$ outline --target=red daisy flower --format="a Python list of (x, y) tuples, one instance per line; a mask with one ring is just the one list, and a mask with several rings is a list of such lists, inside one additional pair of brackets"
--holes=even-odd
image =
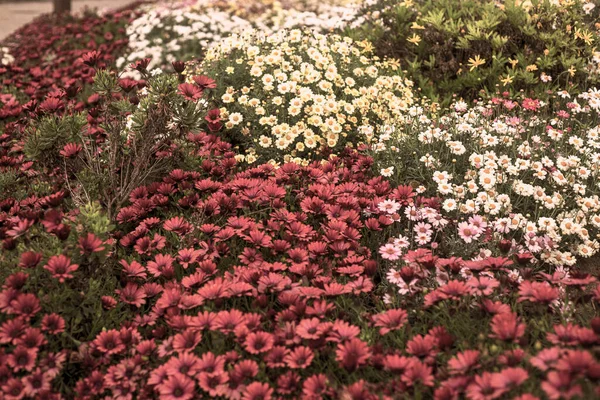
[(493, 374), (491, 383), (493, 387), (502, 390), (510, 390), (519, 386), (528, 379), (529, 375), (525, 369), (518, 367), (513, 368), (506, 368), (498, 372)]
[(302, 392), (306, 399), (316, 400), (321, 399), (330, 393), (329, 383), (327, 377), (323, 374), (317, 374), (309, 377), (305, 380), (303, 384), (303, 388)]
[(375, 323), (375, 326), (380, 328), (379, 332), (382, 336), (394, 330), (401, 329), (403, 325), (407, 322), (408, 318), (408, 314), (405, 310), (399, 309), (394, 309), (372, 316)]
[(471, 370), (478, 368), (479, 358), (480, 352), (476, 350), (466, 350), (466, 351), (459, 353), (454, 357), (448, 361), (448, 368), (451, 374), (456, 375), (463, 375), (467, 374)]
[(62, 156), (66, 158), (74, 158), (81, 152), (82, 148), (82, 146), (76, 143), (67, 143), (59, 153)]
[(201, 89), (194, 85), (189, 83), (183, 83), (178, 86), (179, 92), (186, 99), (191, 101), (195, 101), (201, 98), (203, 94), (203, 92)]
[(7, 400), (19, 400), (23, 398), (25, 394), (24, 392), (25, 386), (20, 378), (9, 378), (6, 382), (2, 387), (2, 391), (5, 396)]
[(315, 340), (320, 338), (323, 333), (322, 329), (319, 329), (321, 325), (321, 321), (317, 318), (313, 318), (311, 319), (305, 319), (301, 320), (299, 324), (296, 328), (296, 334), (300, 337), (304, 339), (311, 340)]
[(432, 372), (432, 368), (424, 363), (417, 359), (412, 359), (412, 360), (404, 372), (401, 379), (408, 386), (415, 386), (415, 384), (419, 383), (425, 386), (434, 386), (434, 380)]
[(20, 315), (26, 318), (31, 318), (41, 310), (39, 299), (33, 294), (29, 293), (20, 293), (15, 299), (10, 302), (10, 306), (14, 314)]
[(195, 382), (185, 375), (177, 373), (168, 377), (156, 387), (161, 396), (161, 399), (168, 400), (188, 400), (194, 397)]
[(541, 389), (545, 392), (549, 399), (555, 400), (562, 399), (570, 399), (575, 397), (580, 398), (584, 395), (581, 386), (577, 384), (574, 384), (574, 380), (571, 375), (555, 371), (552, 371), (547, 374), (545, 381), (541, 383)]
[(494, 289), (500, 285), (498, 281), (495, 279), (484, 276), (474, 277), (467, 281), (467, 286), (469, 286), (473, 295), (482, 296), (488, 296), (492, 294)]
[(272, 334), (262, 331), (257, 332), (252, 332), (247, 335), (245, 341), (244, 346), (247, 351), (252, 354), (258, 354), (262, 353), (267, 352), (272, 349), (274, 343), (274, 339)]
[(168, 254), (157, 254), (153, 261), (148, 262), (147, 269), (154, 277), (158, 277), (163, 276), (168, 279), (172, 278), (174, 274), (173, 262), (174, 260), (172, 256)]
[(288, 348), (281, 346), (274, 346), (267, 354), (262, 357), (269, 368), (284, 368), (286, 365), (285, 358), (289, 352)]
[(0, 343), (6, 344), (9, 343), (16, 343), (16, 339), (17, 341), (23, 333), (27, 325), (27, 323), (24, 319), (20, 318), (16, 318), (5, 322), (0, 326)]
[(495, 399), (501, 396), (506, 390), (494, 387), (492, 383), (494, 374), (485, 371), (482, 375), (475, 376), (474, 380), (466, 389), (466, 395), (469, 400), (490, 400)]
[(311, 363), (314, 357), (314, 353), (309, 347), (305, 346), (301, 346), (296, 348), (290, 353), (286, 356), (284, 360), (288, 367), (294, 369), (303, 369), (308, 367)]
[(209, 110), (205, 119), (208, 123), (208, 127), (211, 132), (215, 132), (220, 130), (222, 126), (220, 115), (220, 111), (218, 108), (214, 109)]
[(76, 271), (80, 266), (76, 264), (71, 264), (71, 259), (63, 255), (58, 255), (50, 258), (44, 268), (51, 273), (53, 278), (58, 279), (62, 283), (67, 279), (73, 278), (72, 272)]
[(21, 345), (29, 349), (39, 348), (41, 346), (47, 343), (45, 336), (41, 332), (39, 328), (30, 327), (25, 330), (24, 334), (16, 341), (16, 345)]
[(14, 370), (12, 371), (17, 372), (21, 370), (32, 371), (35, 366), (38, 350), (37, 348), (29, 349), (23, 346), (17, 346), (9, 356), (8, 355), (7, 364)]
[(181, 236), (183, 236), (189, 233), (193, 230), (193, 226), (189, 223), (182, 217), (174, 217), (164, 222), (163, 227), (165, 230), (174, 232)]
[(549, 304), (559, 298), (559, 292), (558, 288), (552, 287), (548, 282), (537, 282), (523, 281), (519, 288), (519, 302), (526, 301), (530, 301), (534, 303)]
[(27, 396), (33, 397), (44, 392), (49, 392), (51, 388), (51, 384), (52, 378), (47, 373), (43, 373), (39, 368), (29, 375), (25, 377), (24, 382), (25, 387), (24, 390), (24, 394)]
[(193, 79), (196, 85), (198, 85), (202, 90), (207, 89), (213, 89), (217, 87), (216, 82), (215, 80), (204, 75), (199, 75), (201, 76), (194, 76)]
[(240, 360), (234, 367), (232, 371), (232, 375), (241, 380), (246, 379), (252, 379), (258, 374), (259, 370), (259, 365), (255, 361), (251, 360)]
[(200, 359), (192, 353), (184, 352), (175, 357), (171, 358), (166, 364), (167, 370), (167, 375), (173, 375), (178, 373), (192, 377), (201, 371), (200, 364)]
[(187, 329), (181, 333), (175, 335), (173, 342), (173, 349), (179, 352), (192, 351), (200, 342), (202, 338), (202, 334), (198, 331), (193, 329)]
[(274, 390), (266, 383), (257, 382), (253, 382), (246, 386), (244, 391), (242, 399), (245, 400), (271, 400)]
[(84, 64), (90, 67), (93, 67), (97, 65), (101, 58), (101, 54), (97, 51), (93, 50), (95, 51), (90, 51), (82, 55), (81, 59)]
[(140, 263), (134, 260), (130, 264), (125, 260), (121, 260), (120, 263), (123, 267), (123, 272), (125, 272), (126, 276), (130, 278), (135, 278), (146, 279), (146, 274), (145, 269)]
[(28, 251), (21, 254), (20, 259), (19, 266), (23, 268), (33, 268), (38, 265), (41, 260), (42, 256), (40, 253), (37, 253), (32, 251)]
[(144, 289), (133, 283), (127, 283), (124, 289), (118, 289), (115, 291), (120, 297), (120, 298), (124, 303), (133, 305), (138, 308), (145, 304), (147, 295)]
[(340, 343), (336, 351), (336, 359), (347, 371), (352, 371), (361, 365), (365, 364), (371, 355), (371, 351), (366, 343), (357, 338), (354, 338), (344, 343)]
[(521, 323), (516, 314), (511, 312), (512, 313), (504, 313), (495, 315), (492, 319), (491, 324), (492, 333), (490, 337), (509, 342), (516, 341), (524, 335), (525, 331), (525, 324)]
[(114, 329), (102, 332), (101, 332), (92, 343), (98, 350), (108, 355), (120, 353), (121, 351), (125, 350), (125, 345), (121, 341), (120, 335), (118, 331)]
[(429, 335), (424, 336), (420, 335), (416, 335), (407, 343), (406, 348), (407, 353), (417, 357), (421, 359), (426, 363), (430, 363), (434, 359), (438, 352), (437, 349), (437, 344), (436, 340), (433, 336)]
[(225, 385), (229, 380), (229, 375), (225, 372), (213, 374), (214, 373), (200, 372), (197, 377), (201, 389), (208, 393), (212, 397), (217, 397), (223, 392)]
[(81, 254), (89, 254), (102, 251), (104, 250), (103, 244), (102, 240), (98, 238), (92, 233), (88, 233), (85, 237), (80, 237), (78, 241), (79, 248), (81, 249)]

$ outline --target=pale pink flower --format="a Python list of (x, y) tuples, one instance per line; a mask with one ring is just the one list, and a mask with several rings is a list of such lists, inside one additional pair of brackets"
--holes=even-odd
[(389, 243), (380, 247), (379, 251), (383, 259), (386, 259), (392, 261), (398, 260), (401, 256), (402, 254), (402, 250), (394, 245), (394, 244)]

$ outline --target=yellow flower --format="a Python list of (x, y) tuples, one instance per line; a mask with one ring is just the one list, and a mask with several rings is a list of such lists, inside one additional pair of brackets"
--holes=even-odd
[(576, 28), (575, 33), (575, 38), (578, 38), (584, 40), (584, 41), (587, 45), (591, 45), (592, 44), (594, 40), (592, 34), (592, 33), (587, 30), (583, 31), (579, 29)]
[(526, 68), (527, 73), (528, 72), (532, 72), (538, 70), (538, 67), (534, 64), (530, 65), (529, 64)]
[(571, 77), (575, 76), (576, 69), (575, 66), (571, 66), (568, 70), (568, 71), (571, 76)]
[(486, 63), (486, 60), (481, 58), (480, 55), (478, 55), (474, 58), (469, 58), (468, 63), (468, 64), (470, 67), (470, 71), (472, 71), (476, 68)]
[(513, 78), (510, 74), (506, 74), (508, 75), (500, 81), (503, 83), (503, 86), (507, 86), (507, 85), (512, 83), (513, 82)]
[(356, 43), (359, 45), (363, 48), (365, 52), (372, 52), (373, 50), (373, 46), (371, 42), (367, 40), (364, 40)]
[(425, 29), (425, 27), (421, 25), (420, 25), (415, 21), (414, 21), (411, 26), (411, 29)]
[(407, 39), (407, 41), (416, 45), (421, 41), (421, 37), (419, 35), (415, 34), (413, 34), (413, 36)]

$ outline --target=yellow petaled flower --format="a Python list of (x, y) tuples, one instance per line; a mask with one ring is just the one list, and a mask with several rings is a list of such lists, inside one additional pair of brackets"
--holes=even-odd
[(501, 81), (503, 84), (503, 86), (506, 86), (512, 83), (513, 82), (513, 78), (512, 76), (508, 74), (505, 78), (501, 79)]
[(475, 58), (469, 58), (468, 63), (468, 64), (470, 67), (470, 71), (472, 71), (478, 67), (484, 65), (486, 62), (486, 60), (481, 58), (480, 55), (476, 55)]
[(531, 64), (526, 67), (526, 71), (531, 72), (538, 70), (538, 68), (535, 64)]
[(413, 36), (407, 39), (407, 41), (416, 45), (421, 41), (421, 37), (419, 35), (415, 34), (413, 34)]
[(569, 73), (571, 77), (575, 76), (576, 70), (575, 66), (571, 66), (568, 70)]
[(581, 30), (577, 28), (576, 27), (575, 34), (575, 38), (578, 38), (583, 40), (587, 45), (591, 45), (592, 44), (594, 40), (593, 38), (593, 34), (586, 29), (587, 30)]
[(508, 60), (511, 65), (512, 69), (514, 69), (519, 62), (517, 59), (514, 60), (510, 58)]
[(365, 52), (369, 52), (369, 53), (373, 51), (373, 45), (370, 41), (366, 40), (364, 40), (360, 42), (356, 42), (361, 46), (362, 46)]
[(412, 29), (425, 29), (425, 27), (421, 25), (419, 25), (416, 21), (412, 23), (411, 28)]

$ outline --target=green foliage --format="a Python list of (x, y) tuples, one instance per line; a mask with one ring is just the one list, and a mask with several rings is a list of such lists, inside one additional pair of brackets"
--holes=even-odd
[(114, 226), (108, 218), (101, 206), (98, 202), (91, 202), (79, 208), (80, 216), (80, 222), (86, 232), (92, 232), (98, 236), (102, 237), (111, 232), (114, 228)]
[(35, 124), (27, 138), (24, 147), (24, 153), (29, 158), (48, 165), (55, 165), (58, 159), (58, 153), (64, 145), (72, 141), (78, 141), (79, 136), (81, 131), (87, 122), (85, 116), (79, 112), (62, 116), (52, 115), (45, 115)]
[(546, 0), (523, 1), (513, 0), (499, 2), (488, 0), (438, 0), (400, 1), (380, 0), (375, 5), (364, 8), (358, 20), (363, 22), (345, 30), (346, 34), (355, 39), (368, 39), (374, 43), (378, 55), (395, 57), (427, 96), (447, 105), (455, 95), (468, 100), (476, 98), (482, 90), (489, 94), (499, 91), (517, 92), (523, 90), (541, 98), (549, 90), (584, 90), (599, 80), (596, 47), (599, 37), (596, 24), (599, 7), (588, 10), (580, 0), (566, 1), (558, 5)]
[[(97, 199), (108, 213), (108, 218), (120, 207), (134, 188), (150, 180), (156, 179), (164, 172), (171, 169), (179, 148), (184, 147), (186, 133), (198, 129), (204, 115), (203, 102), (186, 100), (178, 91), (179, 77), (174, 74), (145, 75), (146, 87), (140, 90), (135, 86), (126, 91), (120, 87), (121, 81), (113, 71), (99, 70), (94, 77), (93, 91), (100, 97), (93, 113), (87, 117), (68, 108), (63, 115), (41, 115), (38, 120), (34, 120), (24, 146), (26, 156), (37, 163), (46, 174), (53, 175), (59, 174), (64, 178), (73, 199), (77, 205), (83, 205)], [(90, 210), (92, 216), (98, 210)]]

